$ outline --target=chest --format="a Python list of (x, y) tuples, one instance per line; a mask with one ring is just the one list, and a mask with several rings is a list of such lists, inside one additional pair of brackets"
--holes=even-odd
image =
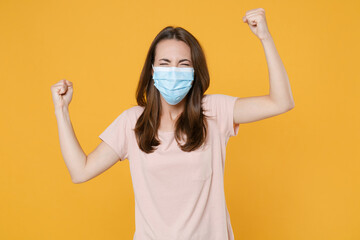
[(176, 187), (180, 183), (196, 184), (210, 179), (214, 166), (214, 145), (218, 144), (213, 140), (217, 139), (213, 131), (208, 131), (208, 136), (203, 146), (193, 151), (189, 152), (182, 151), (175, 138), (173, 132), (167, 132), (159, 133), (159, 138), (161, 143), (153, 153), (145, 153), (141, 151), (134, 152), (130, 155), (129, 160), (133, 179), (138, 178), (144, 178), (149, 182), (156, 182)]

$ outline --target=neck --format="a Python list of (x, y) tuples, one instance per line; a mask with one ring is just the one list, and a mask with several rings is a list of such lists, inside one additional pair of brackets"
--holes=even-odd
[(162, 107), (161, 116), (165, 118), (170, 120), (175, 121), (178, 116), (184, 111), (185, 105), (185, 97), (182, 101), (175, 105), (171, 105), (167, 103), (163, 98), (161, 95), (161, 103)]

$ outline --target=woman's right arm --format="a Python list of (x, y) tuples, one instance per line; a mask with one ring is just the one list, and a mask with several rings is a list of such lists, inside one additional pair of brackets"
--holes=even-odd
[(51, 87), (55, 109), (55, 113), (57, 121), (60, 144), (62, 155), (71, 177), (73, 183), (81, 183), (89, 180), (103, 172), (116, 163), (119, 159), (119, 157), (115, 151), (108, 145), (104, 142), (102, 142), (87, 156), (81, 147), (76, 137), (69, 115), (68, 106), (71, 100), (73, 90), (72, 83), (67, 80), (61, 80)]

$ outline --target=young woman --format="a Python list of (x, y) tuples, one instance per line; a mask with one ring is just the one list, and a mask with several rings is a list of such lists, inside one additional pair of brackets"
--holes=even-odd
[(247, 12), (243, 20), (249, 24), (251, 29), (261, 41), (264, 47), (269, 68), (271, 86), (269, 95), (243, 98), (220, 94), (204, 94), (211, 83), (204, 54), (200, 45), (196, 38), (183, 28), (167, 26), (156, 36), (149, 49), (141, 74), (136, 94), (138, 105), (127, 109), (120, 114), (99, 136), (102, 141), (93, 152), (87, 156), (82, 149), (73, 131), (68, 112), (68, 108), (73, 92), (72, 83), (67, 80), (62, 80), (52, 86), (53, 98), (58, 125), (61, 150), (73, 182), (80, 183), (90, 180), (112, 166), (118, 161), (129, 160), (131, 174), (135, 198), (135, 210), (136, 228), (134, 239), (188, 240), (192, 239), (221, 240), (235, 239), (224, 195), (224, 171), (226, 146), (230, 137), (237, 135), (240, 123), (252, 122), (283, 113), (294, 107), (292, 96), (287, 75), (276, 50), (270, 34), (267, 29), (264, 10), (260, 8)]

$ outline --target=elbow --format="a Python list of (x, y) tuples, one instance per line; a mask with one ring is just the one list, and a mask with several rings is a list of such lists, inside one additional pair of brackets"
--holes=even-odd
[(72, 179), (72, 183), (77, 184), (79, 184), (83, 182), (81, 181), (76, 179)]
[(286, 109), (286, 112), (289, 111), (295, 107), (295, 104), (294, 103), (290, 104)]
[(290, 110), (294, 108), (295, 107), (295, 103), (293, 102), (288, 106), (288, 110)]
[(87, 181), (86, 176), (84, 170), (86, 169), (76, 169), (70, 172), (71, 181), (76, 184), (82, 183)]
[(295, 105), (296, 104), (293, 103), (289, 104), (285, 106), (282, 107), (282, 111), (280, 112), (284, 112), (282, 113), (287, 112), (289, 111), (295, 107)]
[(85, 182), (85, 180), (84, 179), (77, 176), (78, 177), (72, 176), (71, 177), (72, 183), (77, 184), (79, 184)]
[(295, 102), (292, 102), (291, 105), (291, 109), (295, 107)]
[(72, 183), (77, 184), (83, 183), (81, 182), (83, 181), (78, 181), (72, 180)]

